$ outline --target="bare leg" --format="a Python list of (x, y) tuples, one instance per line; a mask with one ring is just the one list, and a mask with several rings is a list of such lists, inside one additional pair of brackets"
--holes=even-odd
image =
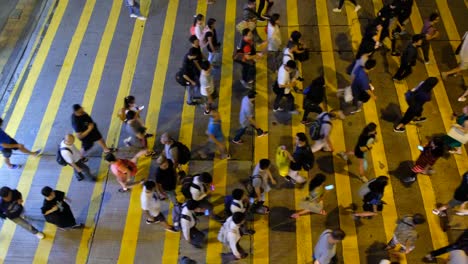
[(23, 144), (17, 144), (19, 145), (18, 150), (21, 151), (21, 152), (26, 154), (38, 156), (40, 152), (41, 151), (35, 151), (33, 152), (25, 148)]
[(442, 72), (442, 74), (441, 74), (444, 80), (445, 79), (449, 76), (452, 75), (457, 74), (463, 70), (458, 66), (457, 67), (450, 70), (446, 72)]
[(7, 168), (12, 168), (13, 166), (13, 164), (11, 164), (10, 160), (11, 159), (6, 157), (4, 158), (5, 164), (9, 167)]
[(110, 152), (110, 150), (107, 146), (103, 138), (101, 138), (101, 139), (97, 141), (98, 145), (102, 147), (102, 148), (105, 153)]

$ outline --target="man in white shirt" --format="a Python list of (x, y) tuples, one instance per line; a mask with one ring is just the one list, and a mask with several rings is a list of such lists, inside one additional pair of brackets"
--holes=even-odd
[(179, 164), (178, 163), (178, 151), (177, 147), (173, 146), (172, 146), (175, 142), (172, 138), (169, 133), (165, 132), (161, 136), (160, 142), (165, 145), (164, 146), (164, 153), (165, 157), (173, 162), (174, 166), (174, 168), (178, 168)]
[(161, 204), (156, 192), (155, 191), (156, 183), (153, 181), (147, 181), (142, 185), (144, 185), (143, 190), (140, 197), (141, 205), (142, 209), (148, 217), (146, 220), (146, 224), (160, 223), (164, 226), (165, 230), (171, 232), (177, 232), (174, 227), (168, 224), (164, 216), (161, 212)]
[[(241, 213), (245, 214), (247, 212), (247, 208), (248, 198), (245, 194), (245, 191), (241, 189), (237, 188), (232, 191), (232, 199), (233, 199), (229, 207), (229, 214), (226, 214), (231, 216), (236, 213)], [(248, 229), (247, 225), (243, 224), (242, 224), (240, 228), (242, 234), (252, 235), (255, 234), (255, 231), (251, 229)]]
[(196, 212), (199, 211), (198, 206), (199, 208), (198, 202), (192, 200), (188, 200), (183, 207), (181, 212), (180, 225), (182, 230), (183, 236), (185, 240), (197, 248), (202, 248), (202, 244), (204, 243), (204, 238), (205, 236), (203, 232), (199, 231), (196, 227), (198, 221), (196, 216)]
[(317, 152), (317, 151), (321, 150), (329, 152), (333, 151), (332, 141), (331, 143), (330, 137), (332, 126), (331, 120), (332, 114), (331, 114), (327, 112), (322, 112), (317, 116), (317, 120), (320, 120), (321, 124), (320, 128), (320, 132), (321, 138), (315, 141), (315, 142), (311, 149), (313, 153)]
[(239, 245), (239, 241), (241, 238), (241, 234), (240, 229), (241, 225), (245, 222), (245, 213), (236, 212), (230, 217), (226, 221), (221, 228), (218, 235), (218, 240), (224, 244), (230, 247), (231, 253), (222, 253), (221, 256), (224, 263), (228, 263), (231, 261), (242, 259), (247, 257), (248, 255), (243, 248)]
[(225, 220), (220, 217), (214, 214), (213, 209), (213, 203), (209, 202), (208, 197), (213, 187), (212, 182), (213, 180), (211, 174), (204, 172), (194, 177), (192, 184), (190, 188), (190, 192), (193, 200), (197, 201), (198, 205), (200, 209), (208, 210), (209, 214), (214, 220), (219, 221)]
[(275, 92), (276, 96), (273, 106), (273, 111), (276, 112), (280, 111), (284, 111), (284, 109), (280, 107), (281, 98), (286, 97), (287, 101), (288, 109), (291, 114), (296, 114), (299, 112), (295, 109), (294, 98), (292, 94), (291, 95), (291, 90), (296, 86), (297, 82), (297, 78), (299, 77), (299, 73), (297, 71), (293, 78), (291, 78), (291, 73), (296, 70), (297, 66), (295, 60), (290, 60), (285, 64), (284, 64), (279, 68), (277, 81), (274, 85), (273, 91)]
[(81, 153), (74, 144), (75, 138), (72, 134), (67, 134), (60, 144), (60, 153), (63, 159), (72, 167), (73, 167), (75, 176), (78, 181), (84, 180), (85, 176), (92, 179), (95, 182), (97, 178), (91, 174), (89, 167), (85, 163), (87, 160), (87, 158), (84, 158)]

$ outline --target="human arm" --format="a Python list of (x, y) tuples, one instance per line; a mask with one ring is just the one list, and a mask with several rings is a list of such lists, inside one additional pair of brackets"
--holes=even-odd
[(22, 144), (15, 144), (3, 143), (0, 145), (4, 148), (22, 148), (25, 146)]
[(189, 242), (191, 241), (190, 236), (190, 222), (185, 219), (182, 218), (180, 222), (182, 230), (183, 235), (185, 239)]
[(85, 131), (81, 132), (76, 132), (76, 136), (80, 139), (82, 139), (89, 135), (94, 128), (94, 123), (92, 122), (91, 121), (88, 125), (87, 129)]
[[(196, 85), (196, 82), (186, 74), (183, 74), (183, 77), (186, 81), (190, 82), (191, 85), (194, 86)], [(198, 65), (197, 69), (199, 67)]]
[(268, 169), (267, 168), (266, 172), (268, 176), (268, 177), (270, 180), (272, 184), (276, 185), (276, 181), (273, 177), (270, 170)]
[(121, 108), (117, 115), (121, 121), (125, 121), (126, 119), (125, 112), (125, 108)]
[(43, 211), (43, 215), (48, 215), (60, 209), (58, 207), (57, 205), (54, 205), (52, 208), (44, 212)]

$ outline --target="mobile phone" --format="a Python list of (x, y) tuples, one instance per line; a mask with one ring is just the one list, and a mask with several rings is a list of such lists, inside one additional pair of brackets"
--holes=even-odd
[(420, 145), (418, 145), (418, 149), (421, 151), (425, 150), (424, 149), (424, 147)]
[(141, 111), (142, 110), (146, 107), (144, 105), (142, 106), (137, 107), (137, 109)]
[(332, 185), (329, 185), (325, 186), (325, 190), (333, 190), (334, 189), (334, 185), (330, 184)]
[(210, 187), (211, 191), (214, 191), (215, 189), (215, 188), (214, 184), (211, 184)]
[(207, 208), (204, 213), (206, 215), (204, 216), (209, 216), (210, 214), (209, 210)]

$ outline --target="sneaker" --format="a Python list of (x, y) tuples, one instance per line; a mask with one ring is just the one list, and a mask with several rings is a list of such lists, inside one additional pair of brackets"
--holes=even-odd
[(465, 102), (466, 101), (466, 97), (462, 96), (458, 98), (458, 101), (461, 102)]
[(44, 233), (40, 232), (39, 232), (35, 234), (38, 239), (44, 239), (45, 237)]
[(119, 188), (118, 191), (118, 192), (123, 193), (127, 192), (130, 190), (128, 189)]
[(421, 123), (426, 121), (428, 119), (425, 117), (417, 117), (416, 119), (415, 117), (412, 121), (415, 123)]
[(306, 120), (305, 121), (301, 121), (301, 124), (306, 125), (308, 125), (312, 123), (312, 121)]
[(393, 51), (395, 52), (391, 52), (391, 56), (401, 56), (401, 53), (397, 51)]
[(426, 61), (424, 62), (426, 65), (430, 64), (430, 61)]
[(239, 145), (244, 143), (241, 139), (236, 141), (236, 139), (235, 141), (233, 138), (232, 143), (237, 144)]
[(143, 16), (139, 16), (136, 18), (143, 21), (147, 20), (147, 18)]
[(459, 210), (455, 213), (458, 215), (463, 216), (468, 215), (468, 210), (466, 209), (462, 210)]
[(206, 115), (210, 115), (211, 111), (204, 111), (203, 114)]
[(346, 161), (348, 161), (348, 155), (344, 152), (340, 152), (336, 154), (341, 158)]
[(179, 231), (177, 230), (172, 226), (169, 228), (164, 229), (169, 232), (176, 233)]
[(84, 224), (82, 223), (78, 223), (80, 224), (77, 224), (71, 227), (73, 229), (80, 229), (84, 228)]
[(299, 111), (295, 110), (293, 110), (288, 112), (291, 114), (299, 114)]
[(193, 106), (197, 105), (197, 103), (193, 101), (187, 102), (189, 101), (185, 102), (189, 105)]
[(275, 109), (274, 107), (273, 112), (282, 112), (285, 110), (283, 108), (279, 107)]
[(351, 110), (350, 114), (353, 114), (361, 112), (363, 110), (360, 108), (357, 109), (352, 111)]
[(394, 127), (393, 130), (394, 132), (401, 133), (405, 132), (405, 127), (399, 127), (401, 128)]
[(145, 220), (146, 224), (151, 224), (158, 223), (161, 221), (157, 220), (146, 219), (146, 222)]
[(356, 12), (358, 12), (361, 8), (361, 6), (359, 5), (357, 5), (354, 10)]
[(412, 176), (410, 177), (404, 178), (403, 181), (405, 183), (410, 183), (415, 181), (416, 179), (416, 177)]
[(132, 146), (130, 142), (132, 138), (133, 137), (127, 137), (129, 138), (125, 138), (123, 141), (125, 145), (125, 146), (129, 147)]
[(249, 229), (247, 230), (246, 230), (245, 234), (250, 235), (254, 235), (255, 234), (255, 230)]
[(332, 11), (336, 13), (341, 13), (342, 10), (339, 8), (334, 8)]
[(261, 134), (256, 136), (259, 137), (263, 137), (268, 135), (268, 131), (265, 131)]
[(132, 14), (131, 13), (130, 18), (137, 18), (138, 16), (134, 14)]

